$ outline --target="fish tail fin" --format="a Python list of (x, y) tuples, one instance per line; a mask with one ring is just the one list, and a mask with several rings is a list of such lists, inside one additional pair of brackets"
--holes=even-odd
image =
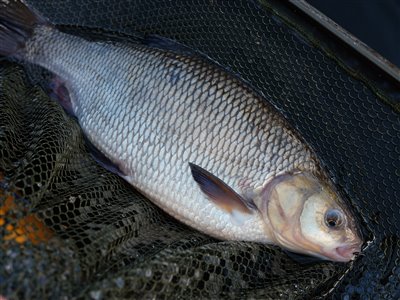
[(25, 4), (20, 0), (0, 0), (0, 56), (15, 56), (19, 50), (24, 48), (26, 41), (31, 38), (37, 25), (44, 25), (49, 24), (45, 19)]

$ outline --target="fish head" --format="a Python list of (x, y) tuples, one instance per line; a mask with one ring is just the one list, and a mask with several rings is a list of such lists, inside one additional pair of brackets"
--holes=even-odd
[(338, 193), (323, 180), (318, 179), (314, 174), (303, 172), (279, 175), (264, 187), (260, 198), (261, 202), (259, 207), (270, 226), (276, 243), (286, 249), (296, 252), (314, 256), (333, 261), (348, 262), (354, 258), (354, 254), (361, 251), (362, 241), (355, 220), (350, 211), (344, 204)]

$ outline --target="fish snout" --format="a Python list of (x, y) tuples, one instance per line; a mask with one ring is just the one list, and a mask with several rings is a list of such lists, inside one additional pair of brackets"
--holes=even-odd
[(344, 245), (340, 246), (335, 249), (336, 250), (336, 254), (340, 257), (342, 261), (349, 261), (353, 259), (354, 255), (355, 255), (361, 252), (361, 243), (354, 243), (356, 244)]

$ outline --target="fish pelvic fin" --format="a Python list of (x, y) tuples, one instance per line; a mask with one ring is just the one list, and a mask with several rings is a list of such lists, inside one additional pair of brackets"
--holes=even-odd
[(121, 177), (125, 177), (128, 176), (128, 171), (124, 169), (121, 163), (114, 162), (109, 158), (91, 142), (87, 136), (84, 136), (84, 140), (88, 150), (92, 157), (100, 166), (109, 171)]
[(194, 180), (196, 181), (203, 193), (207, 195), (207, 197), (219, 207), (223, 209), (234, 216), (235, 216), (237, 212), (244, 214), (253, 214), (256, 209), (254, 203), (250, 200), (245, 199), (237, 193), (230, 187), (220, 179), (204, 169), (192, 163), (189, 163)]
[(16, 56), (19, 50), (24, 48), (26, 41), (31, 38), (37, 25), (50, 25), (46, 20), (33, 10), (29, 8), (20, 0), (0, 0), (0, 56), (9, 56), (11, 57)]

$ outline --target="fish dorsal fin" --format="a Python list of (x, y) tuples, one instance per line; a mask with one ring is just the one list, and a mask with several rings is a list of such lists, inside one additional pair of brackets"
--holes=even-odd
[(197, 182), (203, 193), (207, 195), (209, 199), (213, 201), (217, 205), (221, 208), (228, 212), (232, 214), (236, 211), (247, 214), (252, 214), (255, 209), (255, 205), (250, 200), (246, 200), (238, 194), (231, 188), (221, 180), (209, 172), (202, 168), (192, 163), (189, 163), (194, 180)]
[(183, 44), (166, 37), (155, 34), (145, 35), (138, 32), (129, 35), (122, 32), (113, 32), (98, 28), (83, 27), (67, 25), (60, 25), (56, 27), (61, 31), (68, 34), (76, 35), (89, 41), (94, 42), (113, 42), (127, 44), (132, 43), (136, 45), (140, 44), (151, 48), (155, 48), (168, 51), (169, 52), (180, 54), (187, 56), (193, 56), (204, 57), (205, 55)]
[(176, 53), (183, 54), (187, 56), (198, 56), (199, 54), (193, 49), (176, 41), (172, 40), (168, 38), (153, 34), (152, 35), (148, 35), (142, 40), (142, 44), (152, 47), (165, 50)]
[(106, 42), (129, 43), (142, 43), (145, 37), (144, 35), (139, 33), (131, 34), (126, 34), (122, 32), (116, 31), (109, 31), (104, 29), (92, 27), (82, 27), (74, 25), (57, 25), (57, 29), (64, 33), (70, 34), (76, 36), (78, 36), (88, 41), (93, 42)]

